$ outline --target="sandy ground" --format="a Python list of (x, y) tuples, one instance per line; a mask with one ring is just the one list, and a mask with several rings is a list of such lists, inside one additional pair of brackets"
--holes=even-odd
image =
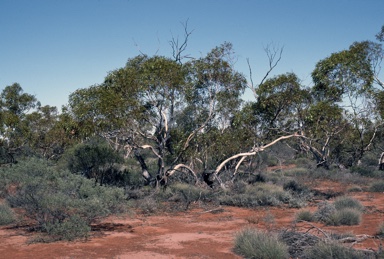
[[(110, 217), (94, 227), (91, 237), (87, 241), (44, 243), (28, 243), (34, 234), (23, 228), (16, 228), (4, 227), (0, 228), (0, 258), (133, 258), (138, 259), (143, 258), (222, 258), (241, 258), (232, 252), (234, 236), (236, 232), (246, 227), (255, 227), (263, 229), (287, 229), (295, 227), (296, 230), (307, 231), (312, 227), (304, 222), (297, 225), (293, 223), (295, 214), (299, 209), (283, 208), (271, 208), (263, 207), (255, 209), (246, 209), (234, 207), (221, 207), (211, 211), (200, 207), (196, 204), (192, 210), (175, 214), (166, 214), (150, 216), (136, 215), (127, 215), (119, 217)], [(374, 193), (358, 192), (350, 195), (361, 201), (366, 208), (361, 225), (355, 226), (326, 227), (320, 224), (315, 224), (323, 230), (364, 235), (374, 236), (378, 228), (380, 222), (384, 221), (384, 193)], [(352, 245), (356, 248), (377, 250), (382, 239), (371, 237), (363, 241)], [(342, 188), (329, 181), (328, 183), (322, 183), (320, 188), (324, 189)], [(316, 203), (306, 209), (316, 210)]]

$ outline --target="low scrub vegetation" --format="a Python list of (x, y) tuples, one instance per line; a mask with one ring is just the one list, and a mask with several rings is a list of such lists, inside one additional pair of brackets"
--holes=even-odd
[[(318, 242), (317, 244), (312, 247), (308, 248), (305, 252), (305, 257), (303, 258), (313, 259), (326, 258), (349, 259), (354, 259), (371, 258), (359, 251), (351, 248), (349, 248), (335, 242)], [(373, 258), (375, 257), (370, 257)]]
[(346, 197), (340, 197), (335, 200), (333, 204), (326, 201), (320, 203), (317, 210), (314, 214), (315, 220), (330, 225), (338, 226), (339, 225), (357, 225), (361, 223), (362, 212), (364, 209), (360, 202), (353, 198), (344, 196)]
[(16, 218), (14, 213), (10, 207), (6, 204), (0, 204), (0, 226), (3, 225), (7, 225), (12, 223), (16, 221)]
[(284, 259), (289, 258), (288, 246), (279, 240), (278, 236), (268, 232), (264, 232), (260, 230), (248, 228), (241, 231), (236, 235), (234, 243), (234, 252), (246, 258), (267, 258)]
[(6, 194), (5, 197), (10, 206), (14, 208), (20, 208), (24, 217), (33, 220), (36, 229), (49, 235), (52, 240), (72, 240), (78, 238), (86, 237), (90, 229), (90, 224), (102, 218), (114, 213), (120, 213), (125, 211), (127, 207), (125, 196), (123, 190), (115, 187), (106, 187), (95, 185), (94, 182), (83, 177), (64, 170), (58, 170), (53, 166), (42, 160), (33, 159), (16, 165), (10, 168), (1, 169), (2, 176), (4, 174), (3, 183), (8, 190), (12, 187), (16, 189)]

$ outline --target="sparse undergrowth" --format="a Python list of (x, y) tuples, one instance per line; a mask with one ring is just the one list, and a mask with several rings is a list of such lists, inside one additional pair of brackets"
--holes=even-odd
[(319, 204), (317, 211), (313, 215), (316, 221), (322, 222), (328, 225), (338, 226), (339, 225), (357, 225), (361, 223), (362, 212), (364, 208), (359, 201), (350, 197), (344, 196), (336, 199), (334, 203), (330, 203), (326, 201)]
[(248, 228), (241, 231), (236, 235), (234, 243), (234, 252), (247, 258), (265, 258), (284, 259), (289, 258), (288, 246), (279, 240), (278, 236), (274, 234), (255, 229)]

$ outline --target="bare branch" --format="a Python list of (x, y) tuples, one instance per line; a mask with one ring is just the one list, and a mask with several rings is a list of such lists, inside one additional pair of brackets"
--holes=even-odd
[(182, 55), (185, 50), (186, 50), (188, 43), (189, 36), (192, 34), (193, 30), (192, 31), (188, 31), (188, 18), (185, 23), (181, 23), (184, 29), (184, 39), (182, 43), (180, 45), (178, 37), (176, 38), (172, 36), (172, 40), (169, 41), (170, 45), (171, 45), (173, 54), (172, 54), (176, 62), (182, 63), (181, 62), (181, 60), (185, 58), (192, 58), (188, 55), (190, 54)]
[(252, 156), (257, 154), (259, 152), (263, 151), (264, 149), (269, 147), (273, 145), (282, 140), (287, 139), (294, 137), (298, 137), (302, 136), (298, 133), (296, 133), (289, 135), (280, 137), (266, 145), (259, 147), (254, 147), (252, 151), (244, 153), (240, 153), (230, 157), (223, 161), (216, 169), (213, 174), (214, 174), (215, 179), (217, 179), (222, 187), (224, 188), (224, 187), (221, 181), (218, 177), (219, 172), (220, 172), (225, 165), (229, 162), (240, 157)]
[(143, 145), (138, 148), (146, 149), (150, 149), (154, 155), (158, 157), (158, 158), (162, 160), (162, 158), (151, 145)]
[(252, 85), (248, 86), (252, 91), (254, 95), (254, 96), (257, 100), (257, 95), (256, 93), (257, 87), (261, 86), (265, 81), (274, 68), (277, 66), (281, 59), (284, 48), (285, 47), (278, 48), (274, 46), (271, 47), (271, 44), (270, 44), (263, 48), (268, 58), (268, 62), (269, 68), (260, 82), (257, 86), (255, 86), (252, 77), (252, 70), (251, 68), (249, 59), (247, 59), (248, 69), (249, 67), (250, 78), (251, 84)]
[(172, 176), (175, 172), (179, 171), (180, 168), (184, 168), (188, 170), (189, 170), (189, 172), (193, 175), (195, 179), (195, 183), (198, 183), (198, 179), (197, 175), (192, 168), (184, 164), (179, 164), (177, 165), (171, 169), (166, 173), (166, 177)]

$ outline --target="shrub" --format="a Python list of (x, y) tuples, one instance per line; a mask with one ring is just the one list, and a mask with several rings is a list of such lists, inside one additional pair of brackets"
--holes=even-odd
[(375, 182), (370, 185), (369, 190), (372, 192), (384, 192), (384, 181), (377, 181), (379, 182)]
[(354, 185), (350, 187), (346, 190), (349, 192), (361, 192), (363, 191), (362, 187), (361, 187), (357, 185)]
[(278, 238), (278, 237), (270, 233), (264, 232), (254, 229), (244, 229), (237, 234), (235, 238), (235, 243), (234, 248), (234, 252), (247, 258), (271, 258), (277, 259), (282, 258), (289, 258), (288, 247), (282, 242)]
[(313, 215), (316, 221), (319, 221), (325, 223), (329, 222), (330, 219), (333, 213), (334, 214), (336, 211), (336, 209), (334, 205), (326, 201), (319, 203), (317, 211)]
[(43, 226), (45, 231), (50, 237), (50, 241), (56, 241), (61, 240), (72, 241), (76, 239), (82, 238), (86, 238), (91, 229), (87, 222), (82, 218), (78, 215), (73, 215), (61, 222), (49, 223)]
[(308, 210), (300, 210), (295, 216), (296, 221), (306, 221), (310, 222), (314, 220), (314, 217), (312, 213)]
[(332, 214), (331, 214), (326, 223), (329, 225), (339, 226), (340, 225), (347, 225), (351, 226), (352, 225), (356, 225), (360, 224), (361, 220), (361, 211), (358, 210), (353, 208), (344, 208), (339, 210), (338, 210)]
[(375, 167), (363, 166), (355, 166), (350, 168), (351, 172), (354, 173), (358, 174), (362, 176), (369, 177), (371, 177), (375, 175)]
[(299, 183), (294, 179), (291, 179), (284, 183), (283, 188), (285, 190), (289, 190), (293, 192), (297, 192), (300, 193), (306, 191), (307, 189), (306, 187)]
[[(122, 158), (102, 139), (98, 138), (92, 138), (85, 143), (81, 143), (70, 149), (66, 153), (63, 157), (68, 169), (73, 173), (78, 173), (88, 178), (92, 178), (101, 185), (104, 183), (113, 183), (119, 182), (119, 178), (122, 177), (117, 170), (113, 167), (115, 163), (121, 162)], [(117, 179), (111, 179), (112, 176)]]
[(229, 193), (225, 193), (219, 197), (220, 203), (224, 205), (236, 206), (245, 207), (270, 206), (277, 206), (283, 204), (287, 204), (293, 199), (292, 195), (288, 192), (283, 190), (284, 189), (280, 186), (264, 183), (260, 183), (255, 185), (248, 185), (244, 193), (237, 194)]
[(337, 197), (333, 204), (337, 210), (339, 210), (347, 208), (353, 208), (357, 210), (362, 211), (364, 210), (364, 206), (357, 200), (351, 197), (350, 197), (347, 196)]
[(176, 183), (178, 184), (175, 184), (170, 187), (175, 194), (180, 197), (182, 201), (186, 204), (185, 210), (187, 210), (192, 202), (195, 202), (200, 200), (204, 200), (209, 197), (209, 191), (206, 189), (200, 188), (196, 186), (188, 184), (180, 183)]
[(317, 244), (305, 250), (305, 258), (312, 259), (326, 258), (339, 259), (359, 259), (364, 258), (364, 254), (361, 252), (351, 248), (348, 248), (336, 243), (332, 243), (318, 242)]
[(1, 204), (0, 207), (0, 225), (7, 225), (12, 223), (16, 220), (15, 217), (15, 216), (12, 210), (9, 206), (5, 204)]
[[(30, 160), (13, 166), (8, 175), (11, 184), (18, 186), (15, 192), (7, 196), (8, 203), (13, 207), (21, 208), (25, 216), (36, 222), (36, 229), (55, 235), (56, 240), (60, 234), (65, 234), (64, 239), (70, 239), (74, 236), (69, 228), (67, 233), (63, 229), (67, 227), (75, 229), (75, 221), (89, 225), (96, 220), (107, 216), (113, 213), (117, 213), (124, 212), (126, 208), (126, 201), (123, 189), (100, 186), (95, 185), (92, 181), (64, 170), (58, 170), (41, 160)], [(84, 237), (83, 232), (90, 229), (86, 227), (79, 227), (79, 236)], [(15, 172), (14, 175), (10, 172)]]

